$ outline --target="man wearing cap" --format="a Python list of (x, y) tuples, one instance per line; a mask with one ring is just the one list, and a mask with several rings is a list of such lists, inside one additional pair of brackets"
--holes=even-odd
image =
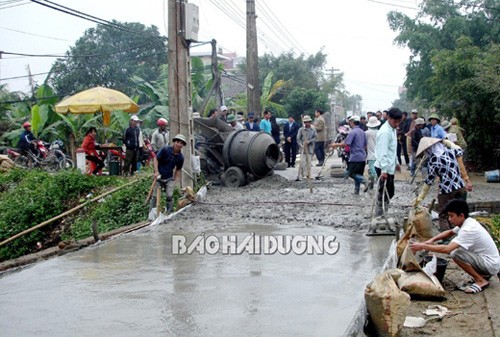
[(218, 118), (222, 119), (225, 122), (227, 122), (227, 110), (228, 110), (226, 106), (224, 105), (223, 104), (220, 108), (220, 113), (218, 114)]
[(448, 129), (445, 129), (446, 132), (450, 133), (455, 135), (456, 140), (454, 140), (454, 143), (461, 147), (463, 151), (465, 151), (467, 147), (467, 143), (465, 139), (463, 133), (466, 131), (458, 125), (458, 120), (456, 117), (452, 117), (450, 121), (450, 125)]
[(271, 124), (270, 119), (272, 115), (271, 111), (270, 111), (267, 109), (265, 109), (263, 114), (263, 118), (260, 123), (259, 127), (261, 131), (265, 132), (271, 135), (272, 128)]
[(169, 139), (169, 131), (167, 130), (168, 122), (165, 118), (161, 118), (157, 120), (158, 129), (153, 132), (152, 137), (151, 144), (153, 148), (153, 150), (156, 154), (162, 147), (168, 145)]
[(260, 131), (259, 125), (258, 124), (254, 122), (254, 114), (255, 113), (251, 112), (249, 113), (248, 114), (248, 119), (245, 123), (244, 125), (247, 130), (252, 131)]
[(354, 179), (355, 185), (354, 194), (359, 196), (360, 190), (360, 185), (365, 184), (365, 192), (369, 189), (369, 185), (364, 177), (363, 177), (366, 159), (366, 150), (367, 142), (366, 135), (363, 130), (361, 130), (359, 126), (360, 122), (360, 116), (352, 116), (349, 121), (351, 129), (352, 129), (343, 143), (338, 143), (330, 144), (330, 147), (333, 148), (349, 146), (349, 152), (350, 152), (347, 169), (347, 175), (353, 179)]
[[(311, 163), (311, 158), (314, 152), (314, 144), (316, 137), (316, 130), (311, 127), (312, 120), (310, 116), (306, 115), (302, 119), (304, 126), (300, 128), (297, 134), (297, 142), (299, 146), (303, 149), (302, 154), (300, 160), (299, 175), (302, 174), (302, 176), (307, 175), (308, 178), (310, 178)], [(300, 180), (299, 178), (296, 180)]]
[(401, 121), (402, 113), (398, 108), (392, 107), (387, 114), (388, 120), (380, 128), (377, 134), (376, 142), (375, 155), (376, 159), (375, 164), (375, 168), (380, 181), (378, 188), (376, 216), (382, 216), (387, 209), (383, 209), (383, 205), (388, 205), (390, 200), (394, 195), (394, 175), (396, 171), (400, 171), (400, 167), (397, 161), (396, 155), (397, 149), (397, 139), (396, 130)]
[(317, 135), (315, 143), (315, 147), (314, 151), (317, 159), (318, 159), (318, 164), (315, 166), (322, 166), (325, 159), (325, 152), (324, 148), (327, 137), (327, 130), (326, 123), (323, 117), (323, 110), (319, 109), (315, 109), (315, 120), (314, 125)]
[(460, 148), (449, 141), (436, 138), (424, 137), (420, 140), (416, 155), (419, 157), (425, 153), (429, 158), (428, 167), (428, 173), (422, 190), (418, 196), (414, 201), (415, 208), (424, 200), (428, 193), (430, 188), (434, 183), (439, 176), (438, 202), (439, 222), (439, 230), (444, 231), (450, 229), (446, 212), (443, 211), (447, 203), (451, 200), (456, 198), (466, 200), (467, 194), (466, 190), (471, 191), (473, 187), (467, 174), (463, 161), (458, 159), (463, 156), (463, 152)]
[(431, 124), (430, 130), (431, 132), (431, 136), (432, 138), (445, 139), (446, 137), (446, 133), (445, 131), (439, 123), (440, 123), (440, 119), (437, 114), (434, 113), (429, 116), (428, 120)]
[(182, 153), (182, 149), (187, 143), (186, 138), (181, 134), (177, 134), (172, 140), (172, 146), (165, 146), (160, 150), (154, 159), (154, 175), (157, 180), (152, 196), (151, 203), (151, 208), (156, 207), (157, 198), (156, 197), (157, 194), (156, 190), (160, 187), (160, 184), (166, 184), (166, 199), (167, 213), (173, 212), (173, 191), (175, 182), (181, 180), (182, 169), (184, 161), (184, 157)]
[(238, 124), (237, 117), (233, 114), (229, 114), (227, 117), (227, 123), (231, 126), (233, 130), (237, 131), (238, 130), (242, 130), (243, 128), (243, 124), (242, 126), (239, 122)]
[(123, 170), (123, 175), (126, 176), (130, 173), (131, 176), (133, 176), (137, 169), (138, 156), (141, 149), (140, 144), (140, 130), (138, 126), (140, 119), (136, 115), (132, 115), (129, 122), (129, 127), (125, 131), (123, 137), (123, 142), (126, 147), (126, 153)]
[(289, 113), (288, 121), (283, 128), (283, 134), (285, 139), (284, 150), (285, 156), (285, 160), (289, 168), (290, 167), (295, 167), (296, 156), (298, 147), (297, 140), (297, 136), (300, 126), (296, 123), (293, 115)]

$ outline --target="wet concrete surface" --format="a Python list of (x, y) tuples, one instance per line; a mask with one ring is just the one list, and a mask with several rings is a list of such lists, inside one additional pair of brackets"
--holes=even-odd
[[(362, 235), (352, 235), (347, 231), (324, 226), (294, 226), (237, 224), (212, 229), (202, 226), (180, 230), (167, 223), (136, 233), (132, 233), (70, 255), (55, 258), (3, 276), (0, 280), (0, 330), (4, 336), (175, 336), (276, 336), (341, 336), (361, 303), (363, 288), (385, 260), (389, 238), (371, 239)], [(335, 255), (255, 254), (224, 255), (220, 252), (213, 255), (196, 253), (172, 256), (172, 234), (186, 234), (188, 243), (203, 232), (205, 236), (230, 234), (242, 239), (251, 232), (278, 237), (283, 234), (292, 235), (335, 235), (339, 248)]]
[[(378, 272), (386, 259), (392, 237), (365, 237), (371, 214), (372, 193), (354, 197), (352, 181), (328, 177), (328, 168), (324, 180), (295, 182), (297, 169), (288, 169), (244, 187), (232, 189), (213, 186), (204, 202), (194, 205), (161, 225), (146, 228), (80, 251), (52, 259), (0, 276), (0, 335), (9, 336), (241, 336), (342, 336), (360, 307), (365, 287)], [(232, 235), (242, 242), (251, 232), (257, 236), (278, 238), (284, 235), (319, 237), (333, 235), (340, 248), (335, 254), (254, 254), (244, 251), (240, 254), (206, 253), (172, 255), (172, 236), (184, 234), (188, 244), (201, 235), (205, 238)], [(401, 180), (396, 183), (396, 195), (392, 202), (391, 215), (399, 219), (406, 215), (414, 187)], [(321, 168), (313, 167), (313, 178)]]

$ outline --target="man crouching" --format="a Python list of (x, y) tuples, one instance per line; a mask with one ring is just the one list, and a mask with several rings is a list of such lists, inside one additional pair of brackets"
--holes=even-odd
[[(453, 199), (446, 205), (444, 210), (448, 215), (448, 221), (456, 227), (449, 230), (445, 231), (430, 239), (421, 243), (417, 242), (410, 245), (412, 252), (416, 252), (421, 250), (425, 250), (433, 252), (449, 254), (457, 265), (474, 279), (474, 283), (463, 290), (467, 293), (478, 293), (489, 286), (489, 278), (493, 275), (497, 275), (500, 269), (500, 258), (498, 250), (493, 240), (487, 231), (474, 219), (469, 217), (469, 208), (467, 203), (463, 200), (457, 199)], [(434, 242), (455, 236), (449, 244), (433, 245)]]

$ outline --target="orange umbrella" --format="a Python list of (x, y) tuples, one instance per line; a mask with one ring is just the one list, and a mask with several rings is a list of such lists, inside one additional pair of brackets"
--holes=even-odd
[(103, 112), (103, 124), (107, 126), (110, 124), (111, 116), (111, 112), (118, 110), (130, 113), (135, 113), (141, 108), (126, 95), (119, 91), (102, 87), (97, 87), (85, 90), (66, 98), (56, 105), (55, 109), (57, 113), (68, 114), (68, 113), (79, 114), (93, 114), (97, 112)]

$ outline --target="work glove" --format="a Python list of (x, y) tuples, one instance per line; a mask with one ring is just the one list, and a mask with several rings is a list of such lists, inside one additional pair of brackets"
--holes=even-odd
[(442, 141), (443, 145), (444, 145), (449, 148), (452, 149), (461, 149), (460, 146), (457, 145), (451, 141), (446, 139), (443, 139)]
[(425, 183), (420, 193), (417, 198), (413, 201), (413, 205), (415, 208), (418, 207), (425, 198), (427, 195), (429, 191), (431, 186), (426, 184)]

